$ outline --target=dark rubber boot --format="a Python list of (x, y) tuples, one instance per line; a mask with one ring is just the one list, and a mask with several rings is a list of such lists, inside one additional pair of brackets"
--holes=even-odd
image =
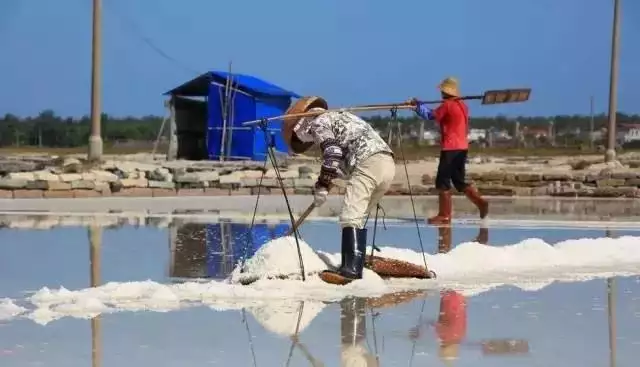
[(353, 227), (344, 227), (342, 230), (342, 243), (341, 247), (342, 261), (341, 266), (337, 272), (344, 277), (352, 280), (357, 279), (361, 279), (364, 265), (366, 246), (366, 230), (359, 230)]
[(452, 205), (452, 199), (450, 190), (439, 190), (439, 210), (437, 215), (428, 219), (428, 224), (437, 225), (441, 225), (450, 224), (451, 219)]
[(488, 215), (488, 202), (484, 199), (481, 196), (477, 189), (472, 186), (468, 186), (464, 191), (465, 196), (478, 208), (479, 212), (480, 218), (483, 219)]

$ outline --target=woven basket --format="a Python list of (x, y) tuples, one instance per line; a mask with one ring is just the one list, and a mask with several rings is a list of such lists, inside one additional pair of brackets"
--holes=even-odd
[(421, 266), (404, 261), (376, 256), (367, 255), (365, 258), (365, 267), (373, 271), (380, 276), (384, 278), (386, 277), (393, 278), (408, 278), (429, 279), (434, 277), (434, 273)]
[(426, 296), (428, 291), (422, 290), (417, 290), (415, 291), (408, 291), (392, 293), (386, 294), (382, 296), (374, 298), (368, 298), (366, 301), (367, 306), (371, 308), (390, 308), (395, 307), (401, 304), (410, 302), (417, 298)]
[(525, 354), (529, 352), (529, 345), (527, 340), (515, 339), (499, 339), (497, 340), (491, 340), (483, 341), (482, 346), (482, 353), (486, 355), (500, 355), (521, 354)]

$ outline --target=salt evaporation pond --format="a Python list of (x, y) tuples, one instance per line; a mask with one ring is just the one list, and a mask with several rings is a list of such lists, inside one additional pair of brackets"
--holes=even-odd
[[(156, 366), (210, 365), (231, 366), (364, 366), (425, 365), (486, 366), (506, 365), (533, 366), (635, 365), (640, 354), (640, 232), (630, 229), (609, 231), (585, 228), (540, 228), (456, 226), (451, 230), (420, 227), (428, 262), (440, 277), (436, 280), (384, 282), (371, 273), (347, 287), (329, 286), (312, 277), (305, 283), (290, 281), (260, 281), (249, 287), (223, 282), (233, 271), (233, 256), (255, 252), (246, 246), (250, 233), (265, 246), (248, 266), (255, 271), (297, 270), (297, 258), (291, 237), (273, 240), (287, 231), (286, 223), (259, 224), (252, 233), (245, 222), (185, 223), (167, 228), (148, 226), (117, 226), (101, 229), (83, 225), (35, 230), (32, 222), (0, 228), (0, 361), (2, 366)], [(311, 221), (302, 228), (305, 263), (309, 270), (324, 264), (313, 250), (319, 251), (325, 260), (338, 261), (339, 235), (334, 222)], [(387, 256), (422, 263), (416, 231), (412, 224), (387, 223), (387, 230), (379, 230), (376, 241)]]

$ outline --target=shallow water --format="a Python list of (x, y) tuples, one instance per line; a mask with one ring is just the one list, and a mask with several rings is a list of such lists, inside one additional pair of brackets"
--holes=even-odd
[[(371, 296), (344, 299), (345, 293), (311, 296), (316, 285), (307, 286), (308, 294), (297, 288), (286, 288), (280, 283), (264, 283), (243, 293), (238, 286), (214, 289), (196, 278), (208, 277), (223, 278), (232, 270), (234, 258), (220, 253), (244, 253), (251, 233), (256, 246), (286, 232), (289, 226), (261, 224), (252, 232), (245, 223), (187, 223), (167, 228), (125, 225), (108, 228), (73, 226), (40, 230), (8, 228), (0, 229), (0, 299), (8, 298), (0, 304), (0, 362), (2, 366), (176, 366), (189, 365), (284, 366), (298, 366), (358, 366), (368, 359), (371, 367), (377, 355), (380, 366), (465, 365), (635, 366), (640, 353), (640, 243), (637, 231), (570, 228), (539, 228), (455, 226), (451, 231), (420, 226), (422, 244), (433, 266), (438, 266), (439, 280), (409, 285), (414, 290), (380, 298), (374, 283), (366, 283), (352, 292)], [(376, 231), (376, 245), (420, 250), (420, 243), (414, 224), (391, 222)], [(304, 225), (300, 234), (315, 250), (339, 253), (337, 224), (315, 220)], [(92, 294), (89, 287), (110, 283), (121, 288), (99, 288)], [(488, 272), (475, 274), (468, 270), (486, 265)], [(502, 276), (490, 277), (493, 268), (501, 271)], [(578, 246), (590, 252), (581, 258)], [(545, 261), (557, 261), (557, 265), (545, 267)], [(244, 301), (232, 302), (233, 297), (246, 297)], [(568, 242), (588, 238), (600, 240)], [(442, 339), (453, 339), (444, 346)], [(281, 296), (293, 292), (290, 299)]]

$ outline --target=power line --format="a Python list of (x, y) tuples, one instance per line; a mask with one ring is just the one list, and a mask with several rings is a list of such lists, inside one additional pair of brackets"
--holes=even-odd
[(170, 55), (161, 48), (149, 37), (144, 34), (133, 19), (125, 15), (123, 11), (114, 5), (115, 1), (108, 1), (104, 3), (109, 5), (104, 7), (119, 19), (119, 21), (133, 33), (135, 33), (144, 43), (161, 57), (187, 72), (194, 75), (200, 75), (201, 73), (175, 58)]

